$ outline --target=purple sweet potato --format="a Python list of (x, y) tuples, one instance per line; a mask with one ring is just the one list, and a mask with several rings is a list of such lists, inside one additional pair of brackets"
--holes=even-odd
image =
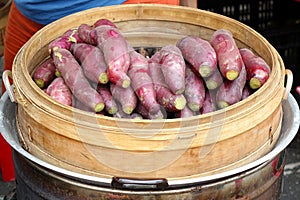
[(192, 110), (187, 106), (185, 106), (184, 109), (183, 109), (179, 111), (174, 113), (175, 117), (178, 118), (185, 118), (194, 116), (198, 115), (196, 114), (198, 113)]
[(115, 84), (111, 83), (110, 86), (110, 90), (112, 95), (115, 100), (121, 104), (122, 108), (123, 111), (127, 114), (131, 114), (135, 108), (137, 104), (137, 97), (134, 91), (131, 86), (130, 86), (126, 88), (121, 87)]
[(81, 66), (83, 69), (84, 73), (89, 80), (96, 83), (106, 84), (109, 80), (108, 81), (108, 76), (106, 72), (107, 67), (102, 51), (97, 47), (89, 44), (83, 43), (78, 43), (71, 46), (71, 50), (75, 58), (80, 62)]
[(102, 97), (104, 101), (105, 107), (106, 112), (110, 114), (114, 114), (118, 111), (118, 107), (116, 102), (112, 96), (109, 86), (107, 85), (98, 84), (96, 89), (97, 91)]
[(85, 43), (93, 45), (96, 45), (96, 41), (94, 41), (95, 36), (92, 36), (92, 30), (95, 29), (91, 26), (87, 24), (81, 24), (80, 26), (79, 24), (78, 31), (78, 35), (81, 40)]
[(69, 50), (70, 50), (72, 44), (77, 43), (81, 43), (83, 42), (79, 36), (78, 33), (78, 29), (77, 28), (71, 29), (70, 29), (66, 31), (63, 35), (57, 38), (50, 43), (48, 49), (49, 47), (49, 52), (51, 56), (55, 49), (59, 48), (63, 48)]
[(244, 65), (242, 62), (242, 69), (237, 78), (232, 81), (226, 80), (224, 80), (223, 84), (219, 87), (217, 92), (216, 97), (217, 106), (221, 109), (234, 104), (238, 102), (242, 99), (243, 88), (245, 87), (247, 77), (247, 73)]
[(204, 81), (207, 89), (212, 90), (217, 89), (223, 82), (223, 77), (220, 72), (218, 68), (208, 77), (204, 78)]
[(161, 111), (163, 110), (158, 110), (158, 111), (154, 113), (150, 113), (148, 109), (146, 109), (144, 105), (139, 102), (138, 103), (136, 108), (136, 112), (140, 114), (145, 119), (162, 119), (166, 118), (166, 112), (165, 114)]
[(243, 89), (242, 94), (242, 99), (241, 97), (242, 100), (246, 98), (252, 94), (253, 93), (253, 89), (247, 84), (246, 84)]
[(210, 90), (206, 90), (205, 98), (203, 104), (202, 108), (200, 109), (200, 113), (203, 114), (209, 113), (217, 110), (216, 100), (215, 96), (216, 97), (215, 91)]
[(111, 26), (98, 26), (93, 29), (90, 34), (91, 37), (94, 37), (94, 40), (99, 48), (101, 49), (104, 55), (105, 61), (108, 66), (107, 71), (110, 82), (119, 86), (125, 88), (129, 87), (131, 82), (129, 77), (127, 76), (127, 72), (129, 67), (130, 61), (129, 51), (133, 51), (132, 50), (123, 36), (118, 29)]
[(185, 61), (180, 50), (177, 46), (173, 45), (169, 45), (162, 47), (162, 49), (153, 56), (159, 56), (159, 64), (161, 65), (161, 69), (165, 79), (166, 84), (168, 85), (171, 91), (175, 94), (181, 94), (184, 92), (185, 88)]
[(81, 67), (72, 54), (69, 50), (61, 48), (57, 48), (53, 53), (52, 58), (56, 67), (65, 81), (67, 86), (69, 87), (73, 95), (79, 100), (83, 103), (92, 108), (96, 112), (101, 112), (104, 108), (104, 101), (101, 95), (94, 89), (90, 85)]
[(228, 30), (222, 29), (218, 29), (220, 30), (216, 30), (213, 34), (210, 42), (216, 52), (220, 71), (223, 76), (227, 79), (232, 81), (233, 80), (237, 78), (242, 69), (243, 62), (238, 48), (236, 44), (235, 40), (232, 35)]
[(142, 55), (135, 51), (131, 51), (130, 56), (131, 60), (130, 65), (128, 72), (128, 76), (130, 77), (131, 81), (131, 86), (135, 92), (137, 96), (141, 102), (150, 113), (156, 113), (160, 109), (160, 105), (159, 104), (156, 100), (156, 94), (154, 90), (153, 85), (152, 79), (149, 75), (149, 71), (148, 60)]
[(94, 113), (95, 112), (94, 109), (93, 109), (80, 101), (76, 98), (73, 98), (73, 105), (71, 105), (75, 108), (79, 109), (83, 111), (90, 112)]
[(178, 41), (177, 43), (177, 47), (181, 50), (183, 56), (186, 61), (191, 64), (202, 77), (207, 77), (211, 75), (215, 70), (217, 67), (217, 58), (215, 50), (213, 48), (209, 42), (198, 37), (194, 36), (186, 36)]
[(194, 72), (188, 64), (185, 71), (185, 89), (184, 93), (187, 103), (188, 107), (193, 111), (199, 111), (203, 104), (205, 96), (205, 86), (203, 81), (201, 77), (194, 73)]
[(259, 56), (253, 53), (250, 49), (246, 48), (243, 48), (239, 50), (241, 55), (247, 71), (247, 79), (249, 82), (250, 87), (253, 89), (257, 89), (261, 87), (268, 79), (270, 75), (271, 71), (269, 66), (262, 57)]
[(98, 20), (92, 25), (95, 27), (106, 25), (106, 26), (110, 26), (116, 28), (117, 28), (116, 24), (115, 24), (111, 21), (107, 19), (103, 18)]
[(117, 112), (113, 114), (113, 117), (119, 118), (132, 119), (143, 119), (143, 116), (140, 114), (136, 112), (134, 112), (130, 114), (125, 113), (122, 109), (122, 105), (118, 102), (117, 101), (117, 105), (118, 109)]
[(162, 72), (160, 64), (155, 61), (155, 59), (151, 59), (156, 57), (155, 56), (155, 55), (149, 60), (149, 74), (153, 81), (154, 91), (155, 89), (156, 94), (156, 98), (159, 104), (164, 107), (167, 112), (173, 112), (181, 110), (186, 106), (186, 100), (183, 94), (174, 94), (169, 88), (165, 82)]
[(38, 86), (42, 89), (46, 88), (54, 79), (56, 75), (55, 76), (56, 67), (53, 62), (52, 58), (48, 58), (39, 65), (36, 69), (33, 75), (33, 79)]
[(47, 94), (55, 100), (65, 105), (72, 106), (72, 94), (70, 90), (62, 77), (58, 77), (54, 79), (47, 88), (46, 91)]

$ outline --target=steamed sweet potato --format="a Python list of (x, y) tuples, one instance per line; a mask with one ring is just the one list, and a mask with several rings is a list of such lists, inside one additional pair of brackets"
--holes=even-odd
[(186, 100), (183, 94), (174, 94), (169, 88), (165, 82), (162, 72), (160, 64), (156, 62), (156, 60), (152, 58), (156, 58), (153, 56), (149, 61), (149, 74), (153, 81), (153, 83), (154, 89), (156, 93), (156, 97), (157, 101), (160, 105), (164, 107), (167, 112), (173, 112), (181, 110), (186, 106)]
[(81, 43), (83, 42), (79, 36), (78, 33), (78, 29), (76, 28), (72, 29), (70, 29), (66, 31), (63, 35), (57, 38), (50, 43), (48, 49), (49, 47), (49, 51), (50, 55), (55, 51), (55, 49), (59, 48), (63, 48), (69, 50), (70, 50), (72, 44), (77, 43)]
[(96, 89), (97, 91), (102, 97), (104, 101), (105, 107), (106, 112), (109, 114), (114, 114), (118, 111), (118, 107), (116, 102), (114, 98), (112, 96), (109, 86), (107, 85), (98, 84)]
[(242, 100), (246, 98), (252, 94), (253, 92), (252, 88), (247, 84), (246, 84), (243, 89), (242, 94), (242, 99), (241, 97)]
[(52, 56), (53, 61), (57, 69), (58, 69), (66, 84), (69, 88), (74, 96), (83, 103), (92, 108), (96, 112), (101, 112), (104, 108), (104, 102), (102, 96), (94, 89), (90, 85), (87, 79), (84, 75), (83, 71), (81, 67), (72, 54), (69, 50), (61, 48), (57, 48), (54, 52)]
[(94, 41), (95, 37), (91, 34), (93, 34), (92, 31), (94, 28), (91, 26), (87, 24), (81, 24), (80, 26), (79, 24), (78, 31), (78, 35), (81, 40), (85, 43), (93, 45), (96, 45), (96, 41)]
[(194, 36), (186, 36), (178, 41), (177, 43), (177, 47), (181, 50), (183, 56), (186, 61), (191, 64), (202, 77), (207, 77), (211, 75), (215, 70), (217, 67), (217, 58), (215, 50), (213, 48), (209, 42), (198, 37)]
[(202, 108), (200, 109), (200, 113), (203, 114), (209, 113), (217, 110), (216, 100), (216, 96), (215, 91), (210, 90), (206, 90), (205, 97)]
[(208, 77), (204, 78), (204, 81), (207, 89), (212, 90), (214, 90), (218, 88), (223, 82), (223, 77), (220, 72), (218, 68)]
[(126, 88), (121, 87), (115, 84), (111, 83), (110, 86), (110, 90), (112, 95), (115, 100), (121, 104), (122, 108), (123, 111), (127, 114), (131, 114), (135, 108), (137, 104), (137, 97), (134, 91), (131, 86), (130, 86)]
[(160, 66), (161, 64), (161, 69), (165, 79), (166, 84), (168, 85), (171, 91), (175, 94), (181, 94), (184, 92), (185, 88), (185, 61), (179, 48), (174, 45), (169, 45), (162, 47), (162, 49), (153, 56), (158, 56), (159, 62)]
[(199, 111), (203, 104), (205, 96), (205, 87), (202, 78), (196, 75), (189, 65), (187, 65), (185, 72), (185, 89), (184, 93), (187, 103), (188, 107), (193, 111)]
[(101, 49), (104, 55), (105, 61), (108, 66), (107, 71), (109, 80), (113, 83), (124, 88), (129, 87), (131, 82), (129, 77), (127, 76), (127, 72), (129, 67), (130, 61), (129, 51), (133, 51), (132, 50), (123, 36), (118, 29), (111, 26), (98, 26), (93, 29), (90, 34), (91, 37), (94, 37), (93, 41), (94, 40), (99, 48)]
[(156, 94), (154, 90), (153, 85), (152, 79), (149, 75), (149, 71), (148, 60), (142, 55), (135, 51), (131, 51), (130, 54), (130, 60), (131, 58), (130, 66), (128, 72), (128, 76), (130, 77), (131, 81), (131, 86), (135, 92), (137, 96), (141, 102), (150, 113), (156, 113), (160, 109), (160, 105), (159, 104), (156, 100)]
[(224, 80), (223, 84), (219, 87), (217, 92), (216, 97), (217, 106), (220, 108), (224, 108), (234, 104), (238, 102), (242, 99), (242, 95), (244, 87), (245, 87), (247, 77), (247, 73), (244, 65), (242, 62), (242, 69), (239, 75), (234, 81)]
[(47, 88), (46, 91), (47, 94), (55, 100), (65, 105), (72, 106), (72, 94), (62, 77), (58, 77), (54, 79)]
[(117, 28), (116, 24), (115, 24), (111, 21), (107, 19), (103, 18), (102, 18), (98, 20), (93, 24), (93, 27), (104, 26), (102, 25), (110, 26), (116, 28)]
[(150, 113), (148, 109), (146, 109), (144, 105), (139, 102), (138, 103), (136, 108), (136, 112), (140, 114), (144, 119), (163, 119), (167, 117), (166, 113), (163, 113), (162, 110), (159, 109), (158, 111), (154, 113)]
[(177, 118), (185, 118), (189, 117), (196, 116), (198, 112), (196, 112), (192, 110), (187, 106), (186, 106), (181, 110), (179, 111), (174, 113), (174, 116)]
[(247, 79), (249, 82), (250, 87), (253, 89), (257, 89), (261, 87), (268, 79), (270, 75), (271, 71), (269, 66), (262, 57), (259, 56), (253, 53), (250, 49), (246, 48), (243, 48), (239, 50), (241, 55), (247, 71)]
[(216, 30), (213, 34), (210, 42), (216, 52), (220, 71), (223, 76), (227, 79), (232, 81), (232, 80), (236, 79), (241, 71), (243, 63), (239, 50), (236, 44), (235, 40), (232, 35), (228, 30), (222, 29), (218, 29), (220, 30)]
[(83, 69), (84, 73), (89, 80), (96, 83), (106, 84), (108, 81), (108, 76), (106, 72), (107, 67), (102, 51), (97, 47), (89, 44), (83, 43), (79, 43), (71, 45), (71, 50), (75, 58), (80, 62), (81, 66)]
[(48, 58), (39, 65), (36, 69), (33, 75), (33, 79), (38, 86), (43, 89), (47, 87), (54, 79), (56, 75), (55, 74), (56, 68), (53, 62), (52, 58)]

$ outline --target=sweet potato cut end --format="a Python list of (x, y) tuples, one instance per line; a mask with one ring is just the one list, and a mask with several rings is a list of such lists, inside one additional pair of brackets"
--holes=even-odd
[(259, 89), (257, 88), (261, 87), (262, 84), (260, 80), (256, 78), (251, 78), (249, 82), (250, 87), (253, 89)]
[(186, 103), (186, 100), (184, 96), (177, 98), (174, 103), (175, 104), (175, 108), (178, 110), (182, 110), (186, 105), (187, 101)]
[(188, 106), (192, 111), (199, 111), (200, 109), (200, 108), (199, 104), (193, 103), (189, 103)]
[(111, 107), (108, 111), (108, 113), (112, 115), (116, 113), (117, 113), (118, 109), (117, 107)]
[(44, 88), (44, 84), (45, 85), (43, 80), (39, 79), (35, 79), (35, 81), (36, 85), (40, 88)]
[(99, 82), (103, 84), (104, 84), (108, 83), (109, 79), (107, 73), (101, 73), (99, 77)]
[(226, 74), (226, 78), (231, 81), (237, 78), (239, 74), (240, 73), (234, 70), (229, 70)]
[(211, 67), (207, 66), (201, 66), (199, 70), (200, 75), (203, 77), (209, 77), (207, 76), (211, 75), (212, 71), (211, 72)]
[(128, 88), (130, 86), (131, 82), (131, 81), (127, 79), (123, 81), (122, 84), (123, 89), (124, 88)]
[(126, 106), (128, 107), (123, 107), (123, 109), (124, 113), (129, 114), (131, 114), (133, 112), (134, 108), (130, 106)]
[(95, 112), (100, 112), (104, 109), (105, 105), (104, 103), (98, 103), (95, 107), (95, 109), (94, 107)]
[(220, 109), (226, 108), (227, 107), (231, 105), (227, 102), (225, 101), (218, 101), (218, 103), (217, 104)]
[(218, 87), (218, 83), (212, 80), (207, 80), (206, 82), (206, 86), (208, 90), (213, 90), (217, 88)]

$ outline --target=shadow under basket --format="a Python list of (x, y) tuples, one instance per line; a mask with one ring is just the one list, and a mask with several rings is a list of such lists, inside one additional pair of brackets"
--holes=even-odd
[[(13, 65), (14, 94), (17, 104), (16, 122), (20, 141), (24, 149), (39, 158), (57, 166), (79, 173), (105, 178), (115, 176), (137, 178), (163, 178), (176, 179), (182, 177), (198, 177), (220, 173), (249, 163), (263, 156), (273, 148), (280, 134), (282, 118), (282, 108), (281, 101), (289, 93), (284, 86), (284, 81), (286, 73), (283, 61), (277, 52), (266, 39), (249, 27), (233, 19), (207, 11), (185, 7), (148, 4), (150, 5), (124, 5), (90, 9), (65, 17), (46, 26), (35, 34), (23, 47), (17, 55)], [(170, 44), (175, 44), (181, 38), (187, 35), (194, 35), (209, 40), (215, 30), (223, 28), (231, 31), (239, 47), (248, 47), (264, 58), (271, 67), (272, 71), (269, 79), (266, 84), (249, 97), (227, 108), (210, 113), (193, 117), (180, 119), (150, 120), (141, 120), (121, 119), (89, 113), (72, 107), (62, 105), (45, 94), (34, 82), (31, 76), (36, 67), (48, 56), (48, 44), (53, 40), (61, 35), (68, 29), (78, 27), (81, 23), (92, 24), (100, 18), (106, 18), (115, 22), (132, 47), (160, 47)]]

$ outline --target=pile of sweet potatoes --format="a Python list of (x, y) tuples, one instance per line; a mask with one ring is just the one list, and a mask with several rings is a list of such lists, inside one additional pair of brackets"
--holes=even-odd
[(49, 57), (37, 67), (33, 75), (33, 79), (40, 88), (44, 90), (47, 94), (60, 103), (86, 111), (113, 117), (124, 118), (159, 119), (186, 117), (212, 112), (234, 104), (246, 98), (263, 85), (268, 79), (271, 72), (270, 68), (264, 60), (249, 49), (237, 47), (235, 40), (230, 32), (224, 29), (216, 30), (208, 41), (196, 36), (186, 36), (180, 39), (177, 43), (157, 48), (138, 48), (131, 47), (115, 24), (107, 19), (100, 19), (92, 25), (82, 24), (78, 27), (67, 31), (49, 44)]

